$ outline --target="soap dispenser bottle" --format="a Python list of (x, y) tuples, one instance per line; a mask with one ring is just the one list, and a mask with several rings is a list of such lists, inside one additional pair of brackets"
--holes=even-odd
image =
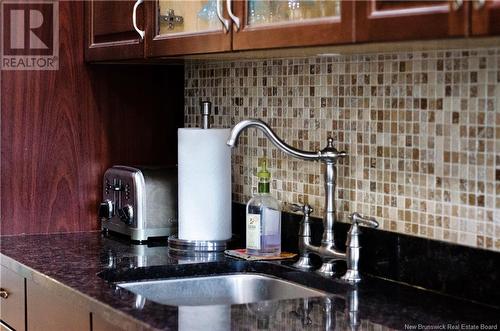
[(259, 180), (257, 193), (249, 200), (246, 210), (246, 244), (247, 254), (251, 255), (266, 256), (278, 256), (281, 252), (281, 206), (279, 201), (270, 195), (270, 180), (271, 176), (267, 168), (265, 159), (261, 164), (261, 168), (257, 174)]

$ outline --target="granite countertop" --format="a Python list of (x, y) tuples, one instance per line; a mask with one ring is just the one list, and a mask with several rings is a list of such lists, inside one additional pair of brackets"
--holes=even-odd
[[(178, 257), (170, 253), (165, 245), (131, 245), (124, 241), (108, 238), (97, 232), (85, 233), (15, 236), (1, 237), (0, 252), (31, 270), (43, 275), (137, 320), (151, 329), (168, 330), (184, 329), (189, 330), (200, 328), (206, 330), (241, 330), (274, 329), (287, 330), (372, 329), (383, 330), (431, 327), (450, 330), (453, 326), (468, 327), (495, 325), (497, 330), (500, 320), (500, 308), (483, 305), (438, 294), (374, 277), (367, 277), (355, 287), (338, 280), (324, 278), (311, 272), (302, 272), (291, 267), (289, 262), (248, 262), (222, 256), (214, 256), (200, 260)], [(117, 287), (113, 281), (137, 280), (146, 277), (151, 279), (185, 275), (204, 275), (235, 272), (248, 272), (263, 273), (280, 277), (327, 292), (329, 296), (303, 299), (268, 301), (257, 303), (227, 306), (178, 307), (159, 304), (148, 300), (139, 300), (135, 294)], [(421, 272), (430, 272), (423, 267)]]

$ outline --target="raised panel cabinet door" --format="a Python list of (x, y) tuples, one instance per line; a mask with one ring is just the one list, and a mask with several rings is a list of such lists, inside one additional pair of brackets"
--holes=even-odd
[(228, 8), (233, 8), (234, 16), (239, 25), (233, 23), (233, 50), (265, 49), (274, 48), (329, 45), (349, 43), (354, 42), (354, 1), (339, 0), (229, 0), (223, 2), (229, 2)]
[(231, 51), (231, 23), (226, 14), (224, 0), (192, 0), (186, 1), (170, 0), (147, 1), (147, 9), (146, 18), (147, 22), (146, 41), (146, 53), (148, 57), (174, 56)]
[(131, 318), (124, 318), (124, 316), (117, 312), (106, 312), (99, 311), (95, 312), (92, 312), (92, 331), (137, 331), (148, 330), (150, 329), (142, 325)]
[[(85, 57), (87, 61), (138, 59), (143, 58), (144, 54), (144, 47), (143, 38), (136, 29), (144, 30), (144, 3), (140, 0), (116, 0), (114, 1), (90, 0), (85, 2), (86, 28), (86, 48)], [(134, 10), (135, 10), (136, 28), (133, 23)]]
[(500, 0), (472, 0), (472, 35), (500, 35)]
[(468, 35), (468, 19), (470, 3), (466, 0), (451, 0), (441, 1), (430, 0), (412, 1), (360, 0), (355, 2), (356, 21), (356, 42), (375, 41), (399, 41), (429, 39), (464, 36)]
[(90, 312), (81, 307), (77, 304), (65, 298), (62, 290), (57, 293), (32, 281), (27, 281), (27, 319), (28, 331), (69, 331), (91, 331), (90, 316)]
[(24, 278), (13, 271), (3, 266), (0, 266), (0, 319), (10, 327), (18, 331), (25, 331), (25, 291)]
[(93, 316), (92, 321), (92, 331), (123, 331), (123, 329), (108, 321), (98, 314), (93, 313), (92, 316)]

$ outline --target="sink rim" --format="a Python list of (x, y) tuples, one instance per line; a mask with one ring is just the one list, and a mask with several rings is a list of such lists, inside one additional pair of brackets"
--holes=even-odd
[[(164, 277), (160, 278), (114, 282), (114, 285), (121, 289), (128, 291), (134, 295), (141, 296), (147, 300), (157, 304), (175, 306), (198, 306), (221, 305), (229, 305), (252, 304), (258, 302), (270, 301), (293, 300), (308, 298), (314, 298), (329, 297), (334, 294), (328, 292), (280, 277), (260, 272), (245, 272), (237, 272), (221, 273), (197, 275)], [(309, 292), (315, 295), (311, 295), (284, 297), (280, 296), (273, 298), (255, 301), (243, 302), (220, 303), (189, 305), (163, 303), (150, 298), (146, 295), (141, 294), (139, 291), (133, 291), (132, 287), (137, 286), (151, 284), (159, 284), (156, 286), (161, 286), (161, 284), (166, 282), (171, 283), (179, 281), (180, 282), (184, 282), (195, 281), (200, 279), (207, 280), (212, 279), (235, 278), (233, 277), (242, 278), (257, 277), (259, 281), (272, 281), (279, 282), (279, 285), (291, 286), (300, 291)]]

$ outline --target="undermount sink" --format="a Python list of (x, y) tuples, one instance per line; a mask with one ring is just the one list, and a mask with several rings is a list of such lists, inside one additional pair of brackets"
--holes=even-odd
[(120, 283), (116, 286), (124, 288), (148, 300), (167, 305), (182, 306), (196, 306), (242, 304), (251, 303), (268, 300), (277, 300), (324, 296), (324, 292), (316, 290), (285, 280), (260, 274), (242, 273), (244, 274), (236, 274), (196, 277)]

